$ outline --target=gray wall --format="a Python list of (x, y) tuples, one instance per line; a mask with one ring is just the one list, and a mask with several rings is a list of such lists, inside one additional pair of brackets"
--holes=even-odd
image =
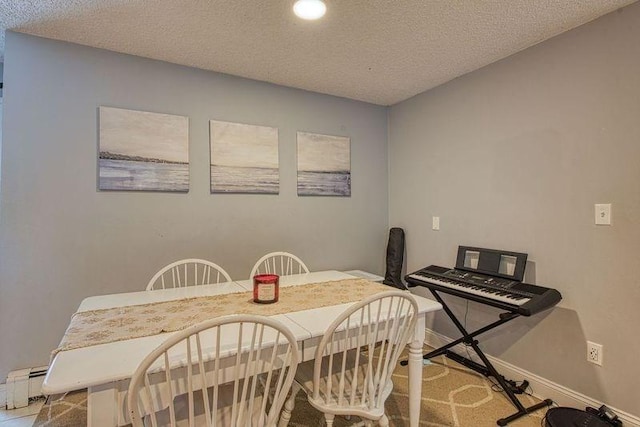
[[(565, 299), (553, 311), (529, 318), (521, 318), (486, 337), (482, 343), (488, 353), (546, 378), (639, 416), (640, 392), (636, 380), (640, 377), (638, 327), (640, 323), (640, 276), (637, 272), (640, 249), (640, 41), (640, 4), (635, 4), (392, 107), (389, 121), (390, 226), (403, 226), (407, 233), (408, 271), (432, 264), (453, 265), (458, 244), (529, 252), (528, 280), (560, 290)], [(594, 203), (613, 203), (613, 226), (594, 226)], [(471, 327), (495, 318), (497, 311), (471, 303), (468, 322)], [(604, 344), (604, 367), (586, 362), (586, 339)], [(453, 338), (457, 336), (447, 319), (440, 315), (434, 322), (435, 330)], [(431, 216), (441, 217), (441, 231), (431, 231)], [(454, 301), (456, 313), (464, 314), (465, 305)]]
[[(164, 265), (180, 258), (199, 257), (219, 262), (235, 279), (246, 279), (254, 262), (267, 251), (284, 250), (298, 254), (312, 270), (362, 268), (379, 274), (383, 271), (388, 219), (386, 108), (110, 52), (8, 32), (5, 57), (5, 109), (0, 222), (0, 334), (2, 341), (0, 359), (0, 380), (12, 369), (48, 363), (49, 352), (58, 344), (70, 317), (85, 296), (144, 289), (151, 276)], [(182, 115), (190, 117), (190, 160), (191, 186), (188, 194), (96, 191), (97, 137), (97, 108), (101, 105)], [(209, 122), (210, 118), (279, 127), (281, 195), (210, 195), (209, 190)], [(351, 136), (352, 197), (296, 197), (296, 130)]]
[[(2, 124), (3, 110), (3, 106), (2, 89), (0, 89), (0, 164), (1, 162), (1, 158), (2, 138)], [(4, 64), (0, 62), (0, 82), (2, 81), (3, 75), (3, 70)], [(0, 165), (0, 178), (1, 176), (1, 163)]]

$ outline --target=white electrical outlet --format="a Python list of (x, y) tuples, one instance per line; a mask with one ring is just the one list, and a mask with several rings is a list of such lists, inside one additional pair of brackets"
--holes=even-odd
[(587, 341), (587, 360), (592, 363), (602, 366), (603, 362), (603, 345)]
[(595, 204), (595, 225), (611, 225), (611, 204)]

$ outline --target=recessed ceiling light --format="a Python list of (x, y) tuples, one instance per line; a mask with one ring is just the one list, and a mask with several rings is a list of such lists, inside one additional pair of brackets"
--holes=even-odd
[(294, 13), (299, 17), (306, 20), (315, 20), (320, 18), (325, 15), (326, 11), (326, 6), (322, 0), (297, 0), (293, 7)]

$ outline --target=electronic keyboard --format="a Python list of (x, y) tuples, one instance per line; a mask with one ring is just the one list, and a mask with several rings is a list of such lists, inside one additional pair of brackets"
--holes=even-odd
[[(516, 409), (514, 414), (497, 420), (497, 424), (503, 426), (540, 408), (551, 405), (554, 401), (547, 399), (526, 408), (514, 394), (523, 392), (525, 388), (513, 387), (514, 382), (506, 380), (496, 369), (479, 346), (478, 336), (496, 328), (521, 316), (530, 316), (555, 306), (561, 299), (561, 293), (554, 289), (523, 283), (528, 254), (524, 253), (467, 246), (458, 246), (455, 268), (446, 268), (432, 265), (405, 276), (408, 285), (426, 287), (440, 304), (455, 326), (462, 333), (461, 337), (423, 355), (423, 359), (430, 359), (444, 354), (448, 357), (481, 374), (495, 379)], [(441, 293), (449, 294), (505, 310), (508, 312), (499, 313), (498, 320), (470, 332), (466, 328), (466, 317), (463, 323), (449, 307)], [(483, 363), (481, 364), (455, 353), (449, 350), (460, 344), (471, 347)], [(402, 361), (400, 365), (407, 365), (408, 361)]]
[(456, 269), (446, 268), (432, 265), (410, 274), (405, 277), (410, 286), (422, 286), (427, 288), (503, 309), (525, 316), (530, 316), (554, 306), (561, 300), (561, 295), (557, 290), (540, 286), (528, 284), (503, 277)]

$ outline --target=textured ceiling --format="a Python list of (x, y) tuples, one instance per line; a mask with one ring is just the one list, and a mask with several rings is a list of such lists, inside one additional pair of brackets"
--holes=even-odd
[(635, 1), (626, 0), (326, 0), (328, 14), (320, 21), (301, 21), (292, 14), (293, 0), (52, 0), (43, 1), (0, 0), (0, 53), (4, 53), (4, 29), (12, 30), (249, 78), (384, 105), (391, 105), (471, 71), (496, 61)]

